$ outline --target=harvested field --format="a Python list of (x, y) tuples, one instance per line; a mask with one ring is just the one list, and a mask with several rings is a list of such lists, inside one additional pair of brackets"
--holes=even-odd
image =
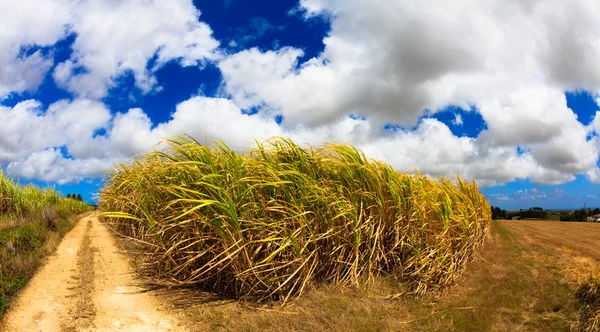
[(520, 239), (532, 245), (544, 247), (550, 249), (557, 249), (564, 248), (574, 251), (580, 255), (592, 258), (600, 261), (600, 223), (578, 222), (564, 222), (549, 220), (506, 220), (501, 222), (504, 227), (512, 233), (517, 235)]

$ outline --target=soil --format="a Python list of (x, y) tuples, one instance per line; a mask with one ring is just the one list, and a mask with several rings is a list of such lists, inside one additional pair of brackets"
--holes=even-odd
[(109, 231), (94, 215), (80, 220), (73, 230), (67, 234), (55, 253), (32, 279), (6, 314), (0, 327), (2, 331), (186, 331), (185, 327), (179, 323), (177, 315), (170, 308), (163, 305), (141, 284), (134, 274), (127, 257), (119, 251)]

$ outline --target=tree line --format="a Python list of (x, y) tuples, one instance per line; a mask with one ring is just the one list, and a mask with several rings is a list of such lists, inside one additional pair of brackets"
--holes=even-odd
[[(498, 207), (491, 206), (492, 218), (496, 220), (501, 219), (512, 219), (512, 217), (518, 216), (522, 219), (529, 218), (543, 219), (547, 218), (547, 212), (540, 207), (532, 207), (526, 210), (522, 210), (515, 212), (507, 213), (505, 209), (501, 209)], [(600, 208), (596, 208), (592, 210), (590, 207), (586, 209), (582, 208), (569, 213), (565, 212), (561, 212), (560, 221), (586, 221), (588, 216), (599, 215), (600, 213)]]
[(512, 217), (518, 216), (522, 219), (529, 218), (545, 219), (547, 216), (547, 212), (542, 209), (544, 208), (538, 207), (532, 207), (526, 210), (521, 210), (517, 212), (507, 213), (506, 210), (497, 207), (491, 206), (492, 214), (492, 219), (512, 219)]
[(587, 221), (587, 217), (589, 216), (596, 215), (600, 214), (600, 208), (595, 208), (594, 210), (581, 208), (582, 209), (577, 210), (570, 214), (562, 215), (560, 217), (560, 221)]
[(81, 194), (67, 194), (67, 197), (66, 198), (74, 199), (80, 201), (82, 201), (82, 197)]
[(491, 206), (492, 215), (492, 219), (496, 220), (501, 219), (507, 219), (507, 215), (506, 210), (502, 209), (501, 209), (498, 207)]

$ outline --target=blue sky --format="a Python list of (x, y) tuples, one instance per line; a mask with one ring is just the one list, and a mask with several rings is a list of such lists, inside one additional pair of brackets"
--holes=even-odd
[(77, 192), (92, 202), (107, 169), (140, 153), (162, 148), (161, 139), (186, 133), (202, 141), (223, 140), (238, 151), (250, 147), (253, 139), (285, 134), (302, 144), (321, 144), (328, 141), (353, 143), (370, 157), (380, 159), (405, 172), (419, 171), (432, 176), (460, 176), (477, 181), (491, 204), (510, 210), (538, 206), (546, 208), (577, 208), (583, 205), (600, 207), (600, 171), (598, 167), (600, 122), (600, 70), (596, 64), (600, 56), (600, 5), (592, 1), (549, 5), (541, 1), (503, 5), (463, 0), (432, 4), (385, 0), (367, 2), (355, 0), (245, 1), (136, 0), (71, 2), (26, 0), (0, 4), (1, 49), (6, 50), (0, 58), (0, 166), (9, 175), (25, 183), (54, 186), (66, 194)]

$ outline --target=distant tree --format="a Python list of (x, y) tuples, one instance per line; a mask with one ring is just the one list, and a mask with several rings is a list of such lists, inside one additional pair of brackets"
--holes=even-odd
[(497, 220), (498, 219), (506, 219), (506, 211), (501, 209), (498, 207), (491, 206), (492, 218), (493, 219)]
[(81, 194), (77, 194), (77, 198), (75, 198), (79, 201), (82, 201), (82, 197)]
[(600, 208), (595, 208), (592, 213), (594, 215), (600, 214)]
[(71, 198), (71, 194), (67, 194), (67, 197), (65, 198)]
[(562, 221), (574, 221), (574, 218), (572, 214), (561, 214), (559, 218), (561, 222)]
[(537, 207), (533, 207), (526, 210), (522, 210), (517, 214), (519, 215), (521, 219), (532, 218), (541, 219), (545, 219), (547, 216), (547, 212), (542, 209), (543, 208)]
[(582, 209), (577, 210), (570, 214), (566, 215), (561, 215), (560, 218), (561, 221), (586, 221), (586, 218), (588, 214), (586, 210), (587, 209), (580, 208)]

